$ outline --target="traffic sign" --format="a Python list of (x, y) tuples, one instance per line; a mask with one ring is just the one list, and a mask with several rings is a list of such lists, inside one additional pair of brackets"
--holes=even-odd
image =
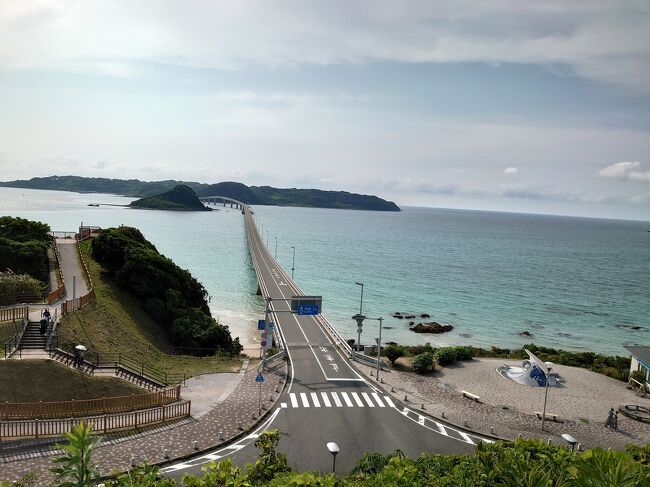
[(299, 305), (298, 310), (298, 315), (315, 315), (319, 314), (319, 309), (318, 305)]
[(265, 330), (265, 320), (258, 320), (258, 330)]
[(258, 374), (255, 379), (255, 380), (257, 383), (261, 383), (264, 382), (264, 378), (262, 374), (260, 373), (258, 373)]

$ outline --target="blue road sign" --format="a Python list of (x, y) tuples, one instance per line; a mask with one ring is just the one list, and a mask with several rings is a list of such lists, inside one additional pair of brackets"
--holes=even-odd
[(258, 320), (258, 330), (265, 330), (265, 320)]
[(258, 373), (255, 380), (258, 383), (260, 383), (264, 382), (264, 378), (262, 374), (260, 373)]
[(315, 315), (319, 314), (319, 309), (318, 305), (314, 304), (315, 305), (305, 305), (303, 304), (298, 306), (298, 315)]

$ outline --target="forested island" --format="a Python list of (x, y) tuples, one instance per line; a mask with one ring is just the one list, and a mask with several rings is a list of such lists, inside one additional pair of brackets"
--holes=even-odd
[(0, 182), (0, 186), (33, 189), (55, 190), (88, 193), (108, 193), (141, 198), (159, 195), (180, 185), (184, 185), (192, 189), (198, 197), (211, 196), (223, 196), (235, 199), (247, 204), (256, 205), (290, 206), (383, 211), (401, 211), (396, 204), (373, 195), (365, 195), (341, 191), (327, 191), (315, 189), (306, 189), (290, 188), (284, 189), (267, 186), (249, 186), (236, 182), (225, 182), (210, 184), (170, 180), (160, 181), (148, 181), (101, 178), (91, 178), (75, 176), (51, 176), (49, 177), (37, 177), (27, 180)]
[(182, 211), (211, 211), (199, 199), (194, 191), (188, 185), (177, 185), (172, 189), (161, 194), (142, 198), (135, 201), (131, 202), (129, 206), (134, 208), (149, 209), (156, 209)]

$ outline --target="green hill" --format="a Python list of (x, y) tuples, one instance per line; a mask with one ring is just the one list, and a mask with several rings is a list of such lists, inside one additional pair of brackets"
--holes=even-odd
[(136, 208), (157, 209), (183, 211), (211, 211), (198, 198), (195, 192), (189, 187), (185, 185), (177, 185), (172, 189), (161, 194), (147, 197), (131, 202), (129, 206)]
[(0, 182), (0, 186), (35, 189), (107, 193), (139, 197), (155, 196), (181, 185), (189, 187), (199, 196), (223, 196), (233, 198), (248, 204), (257, 205), (292, 206), (382, 211), (400, 211), (399, 207), (394, 203), (372, 195), (365, 195), (341, 191), (327, 191), (315, 189), (306, 189), (290, 188), (284, 189), (267, 186), (249, 186), (235, 182), (222, 182), (214, 184), (170, 180), (146, 182), (135, 179), (126, 180), (102, 178), (88, 178), (76, 176), (51, 176), (40, 178)]

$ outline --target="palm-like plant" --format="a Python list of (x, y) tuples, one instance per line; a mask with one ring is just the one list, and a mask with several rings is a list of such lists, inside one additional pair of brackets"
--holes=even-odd
[(52, 460), (61, 466), (50, 469), (56, 476), (56, 483), (57, 487), (85, 487), (92, 486), (94, 482), (100, 478), (99, 472), (96, 466), (92, 462), (92, 453), (102, 438), (92, 436), (92, 427), (84, 421), (81, 421), (68, 432), (64, 436), (68, 443), (55, 445), (64, 451), (63, 455)]

